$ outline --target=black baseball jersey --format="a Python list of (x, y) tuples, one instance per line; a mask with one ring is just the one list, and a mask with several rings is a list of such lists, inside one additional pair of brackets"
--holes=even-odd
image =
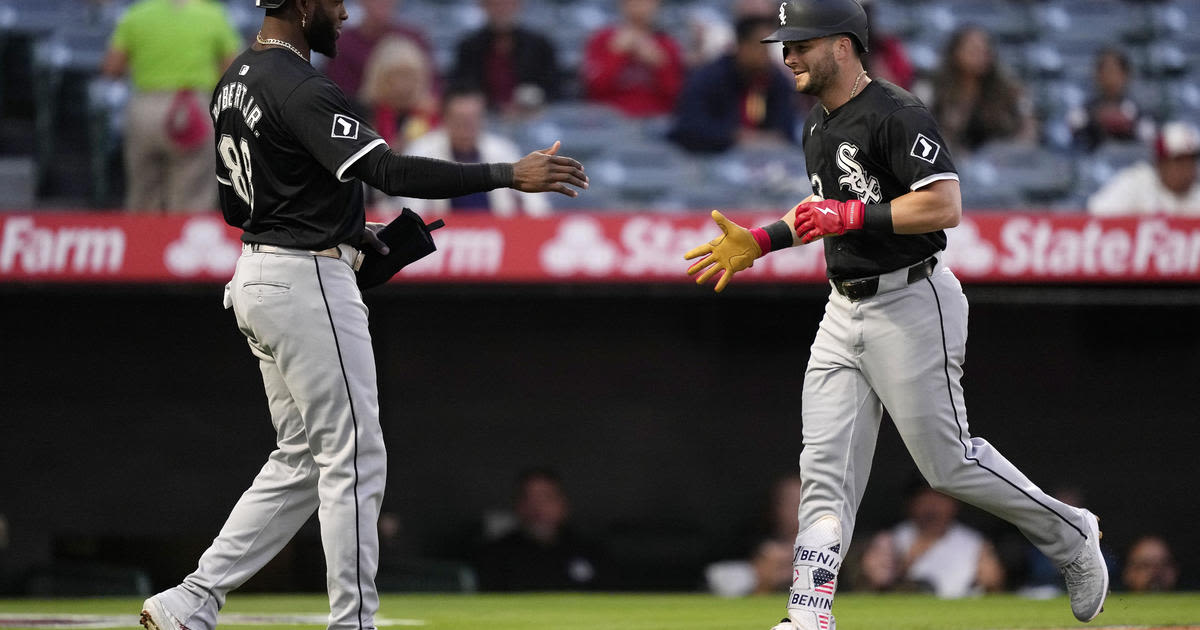
[[(823, 198), (844, 201), (856, 198), (867, 204), (883, 203), (941, 179), (957, 179), (957, 173), (934, 119), (922, 103), (910, 93), (887, 81), (874, 79), (854, 98), (828, 114), (818, 103), (806, 119), (803, 132), (803, 146), (813, 192)], [(858, 230), (824, 239), (827, 273), (830, 278), (845, 279), (877, 275), (912, 265), (945, 248), (947, 240), (944, 230), (914, 236)]]
[(221, 185), (221, 207), (228, 224), (244, 229), (242, 241), (305, 249), (325, 249), (344, 242), (358, 244), (364, 227), (364, 195), (362, 183), (345, 174), (352, 164), (385, 141), (357, 116), (340, 89), (306, 61), (287, 49), (270, 48), (259, 51), (248, 49), (235, 59), (216, 86), (210, 108), (216, 129), (217, 178)]

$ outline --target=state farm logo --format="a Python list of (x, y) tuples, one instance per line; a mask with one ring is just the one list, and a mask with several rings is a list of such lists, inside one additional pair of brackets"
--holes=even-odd
[(224, 223), (213, 219), (196, 218), (188, 221), (182, 229), (181, 238), (169, 244), (165, 249), (164, 262), (168, 270), (173, 274), (181, 276), (191, 276), (203, 273), (214, 275), (227, 275), (233, 272), (241, 251), (241, 244), (228, 238)]
[(1028, 216), (1000, 217), (981, 217), (976, 221), (964, 220), (948, 234), (949, 244), (945, 257), (946, 264), (968, 279), (1038, 278), (1091, 279), (1188, 278), (1200, 274), (1200, 229), (1193, 223), (1157, 219), (1129, 220), (1076, 220)]
[[(608, 226), (618, 236), (613, 241), (607, 237), (602, 223), (591, 217), (566, 218), (559, 226), (556, 235), (545, 243), (540, 251), (541, 268), (550, 276), (563, 277), (579, 274), (641, 278), (650, 276), (683, 281), (687, 278), (685, 271), (690, 264), (682, 258), (689, 249), (718, 236), (719, 232), (709, 219), (683, 220), (661, 217), (635, 217)], [(771, 278), (822, 277), (824, 267), (821, 247), (807, 247), (783, 251), (756, 262), (754, 267), (743, 272), (746, 278)], [(759, 224), (778, 219), (769, 218), (751, 224)]]
[(999, 241), (1002, 251), (996, 270), (1006, 275), (1067, 276), (1103, 277), (1139, 276), (1164, 277), (1195, 276), (1200, 270), (1200, 230), (1176, 227), (1166, 220), (1148, 219), (1133, 223), (1108, 223), (1092, 220), (1080, 225), (1056, 225), (1052, 220), (1018, 217), (1004, 222), (999, 234)]
[(948, 245), (944, 255), (944, 263), (952, 269), (968, 275), (979, 275), (991, 272), (996, 260), (996, 248), (981, 235), (978, 226), (973, 222), (964, 218), (957, 227), (948, 231)]
[(3, 234), (0, 238), (0, 273), (36, 274), (77, 273), (99, 274), (120, 272), (123, 266), (127, 240), (123, 230), (117, 227), (88, 227), (73, 225), (49, 227), (38, 227), (32, 217), (16, 216), (4, 221)]
[(612, 271), (618, 262), (620, 252), (604, 235), (601, 223), (589, 218), (571, 218), (560, 223), (556, 236), (545, 243), (540, 252), (540, 260), (545, 271), (554, 276), (568, 276), (580, 272), (592, 275), (603, 275)]

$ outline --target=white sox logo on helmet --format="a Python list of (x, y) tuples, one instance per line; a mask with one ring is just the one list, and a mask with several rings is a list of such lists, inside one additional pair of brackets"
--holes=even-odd
[(785, 27), (786, 23), (786, 12), (787, 2), (783, 2), (780, 6), (779, 13), (780, 25)]

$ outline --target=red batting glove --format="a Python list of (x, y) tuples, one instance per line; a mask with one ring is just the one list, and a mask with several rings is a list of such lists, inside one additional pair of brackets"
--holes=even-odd
[(818, 239), (833, 235), (841, 235), (850, 230), (858, 230), (864, 228), (865, 204), (857, 199), (844, 202), (833, 200), (820, 200), (797, 205), (793, 227), (796, 234), (800, 235), (803, 245)]

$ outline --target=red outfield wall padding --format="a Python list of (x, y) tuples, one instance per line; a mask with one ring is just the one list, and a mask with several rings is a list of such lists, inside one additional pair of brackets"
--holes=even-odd
[[(392, 282), (483, 283), (689, 283), (683, 253), (690, 248), (717, 235), (718, 230), (705, 213), (675, 214), (600, 213), (567, 213), (546, 219), (448, 216), (446, 227), (434, 233), (439, 251), (400, 273)], [(1083, 214), (968, 213), (958, 227), (950, 231), (945, 261), (967, 283), (1055, 283), (1200, 282), (1200, 219), (1161, 218), (1095, 219)], [(35, 211), (0, 213), (0, 282), (141, 283), (210, 283), (227, 281), (240, 254), (239, 231), (226, 225), (218, 214), (154, 216), (113, 213)], [(821, 246), (811, 245), (773, 253), (739, 275), (737, 282), (820, 283), (825, 278)], [(732, 212), (729, 217), (745, 225), (762, 225), (778, 219), (773, 213)]]

